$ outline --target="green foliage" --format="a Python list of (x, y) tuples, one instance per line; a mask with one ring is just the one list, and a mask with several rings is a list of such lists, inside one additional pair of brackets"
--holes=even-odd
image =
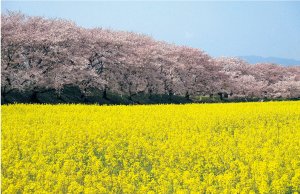
[(126, 98), (126, 96), (120, 95), (119, 95), (116, 93), (109, 91), (108, 90), (106, 95), (109, 100), (110, 104), (112, 104), (121, 105), (119, 104), (127, 105), (131, 104), (131, 101)]
[[(166, 94), (154, 94), (150, 95), (143, 92), (138, 93), (131, 96), (131, 100), (129, 100), (127, 95), (120, 95), (117, 93), (108, 90), (106, 93), (106, 100), (103, 96), (103, 91), (92, 87), (87, 90), (91, 92), (88, 96), (84, 96), (80, 91), (79, 87), (70, 85), (66, 85), (62, 91), (60, 96), (56, 93), (55, 89), (51, 89), (41, 88), (35, 92), (29, 87), (22, 92), (17, 89), (14, 89), (9, 92), (5, 93), (1, 93), (1, 104), (24, 103), (57, 104), (61, 103), (62, 104), (66, 103), (73, 104), (97, 104), (102, 105), (106, 104), (125, 105), (136, 104), (137, 101), (140, 105), (147, 104), (177, 104), (198, 103), (221, 103), (219, 95), (214, 96), (215, 101), (213, 102), (213, 98), (206, 96), (190, 96), (190, 99), (186, 99), (184, 96), (174, 95), (170, 96)], [(260, 100), (257, 97), (249, 98), (248, 97), (247, 102), (244, 97), (234, 98), (223, 98), (222, 103), (252, 102), (257, 102)], [(296, 101), (300, 100), (300, 98), (292, 98), (288, 99), (280, 98), (274, 98), (273, 101)], [(272, 98), (268, 97), (265, 97), (263, 102), (272, 101)]]
[(173, 103), (169, 100), (169, 96), (165, 94), (152, 94), (150, 98), (154, 103), (159, 104), (169, 104)]
[(137, 94), (132, 96), (131, 99), (132, 97), (133, 102), (135, 102), (136, 104), (137, 100), (140, 104), (156, 104), (155, 102), (150, 99), (150, 95), (148, 94), (143, 93), (145, 92), (141, 92)]

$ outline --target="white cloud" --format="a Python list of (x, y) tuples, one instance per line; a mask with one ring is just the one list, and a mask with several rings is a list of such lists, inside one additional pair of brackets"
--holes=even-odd
[(184, 36), (184, 38), (189, 38), (193, 37), (193, 34), (192, 34), (188, 32), (186, 32)]

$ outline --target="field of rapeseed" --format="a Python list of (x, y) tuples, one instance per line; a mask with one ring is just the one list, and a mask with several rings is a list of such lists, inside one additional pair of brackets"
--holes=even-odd
[(18, 104), (1, 106), (1, 193), (142, 193), (296, 193), (300, 193), (300, 102), (268, 102), (266, 103), (206, 104), (172, 105), (104, 106), (89, 105), (28, 105)]

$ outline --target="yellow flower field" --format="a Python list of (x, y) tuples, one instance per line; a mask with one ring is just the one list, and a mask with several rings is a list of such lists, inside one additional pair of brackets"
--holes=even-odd
[(1, 193), (130, 193), (217, 193), (300, 193), (300, 102), (273, 102), (257, 103), (166, 105), (110, 106), (84, 105), (30, 105), (18, 104), (1, 106)]

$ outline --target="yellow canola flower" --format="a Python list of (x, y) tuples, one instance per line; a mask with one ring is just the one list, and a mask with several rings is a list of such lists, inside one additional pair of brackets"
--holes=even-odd
[(104, 106), (92, 105), (39, 105), (25, 104), (1, 105), (1, 193), (142, 193), (269, 193), (300, 193), (300, 102), (267, 102), (261, 103), (199, 104), (177, 105)]

